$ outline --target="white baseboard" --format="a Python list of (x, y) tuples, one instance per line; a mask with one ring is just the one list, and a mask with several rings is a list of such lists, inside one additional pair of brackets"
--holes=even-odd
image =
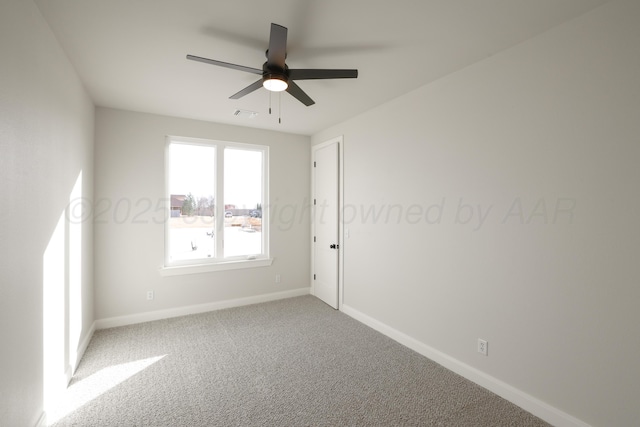
[(48, 423), (47, 422), (46, 412), (43, 411), (40, 416), (34, 427), (47, 427)]
[(536, 398), (471, 366), (464, 363), (397, 330), (343, 303), (342, 311), (346, 314), (398, 342), (454, 372), (502, 397), (547, 422), (557, 427), (590, 427), (588, 424)]
[(181, 307), (147, 312), (123, 316), (95, 320), (95, 329), (103, 329), (140, 323), (205, 312), (266, 302), (282, 299), (306, 295), (310, 293), (310, 288), (301, 288), (292, 290), (235, 299)]
[(82, 340), (78, 345), (76, 355), (70, 354), (70, 359), (65, 373), (66, 385), (67, 387), (73, 376), (74, 375), (83, 356), (96, 329), (96, 322), (94, 321)]
[(82, 340), (79, 344), (77, 350), (76, 358), (71, 364), (71, 376), (75, 373), (82, 358), (93, 336), (96, 329), (96, 321), (94, 321), (87, 332)]

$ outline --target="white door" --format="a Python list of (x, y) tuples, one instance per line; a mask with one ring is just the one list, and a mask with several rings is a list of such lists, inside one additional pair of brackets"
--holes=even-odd
[(333, 308), (338, 309), (338, 282), (339, 242), (339, 145), (337, 141), (313, 149), (313, 227), (313, 290), (315, 295)]

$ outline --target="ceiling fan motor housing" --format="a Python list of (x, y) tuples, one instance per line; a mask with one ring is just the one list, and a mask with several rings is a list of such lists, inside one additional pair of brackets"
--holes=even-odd
[[(286, 70), (284, 70), (278, 67), (271, 66), (270, 67), (266, 61), (263, 65), (263, 84), (272, 80), (277, 80), (281, 81), (285, 83), (283, 90), (288, 86), (289, 80)], [(267, 83), (265, 86), (266, 88), (270, 85)]]

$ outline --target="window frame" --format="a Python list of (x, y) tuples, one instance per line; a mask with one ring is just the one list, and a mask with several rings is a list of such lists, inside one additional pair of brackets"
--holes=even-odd
[[(171, 206), (166, 207), (166, 221), (164, 225), (164, 260), (161, 274), (165, 276), (257, 267), (270, 266), (273, 260), (269, 256), (269, 175), (269, 147), (264, 145), (170, 135), (166, 136), (164, 154), (165, 158), (164, 189), (166, 200), (170, 200), (170, 160), (169, 153), (171, 144), (198, 145), (214, 147), (215, 151), (215, 199), (214, 222), (216, 237), (216, 257), (200, 259), (170, 261), (169, 245), (170, 241), (169, 226), (171, 215)], [(224, 258), (224, 215), (225, 211), (224, 186), (224, 157), (225, 148), (253, 151), (258, 151), (262, 153), (262, 206), (261, 242), (262, 250), (261, 254), (243, 255)]]

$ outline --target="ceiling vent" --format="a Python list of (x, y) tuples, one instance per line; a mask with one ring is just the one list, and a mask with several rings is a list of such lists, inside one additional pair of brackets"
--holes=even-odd
[(243, 118), (247, 118), (251, 119), (255, 118), (258, 114), (258, 112), (246, 110), (236, 109), (233, 114), (237, 117)]

